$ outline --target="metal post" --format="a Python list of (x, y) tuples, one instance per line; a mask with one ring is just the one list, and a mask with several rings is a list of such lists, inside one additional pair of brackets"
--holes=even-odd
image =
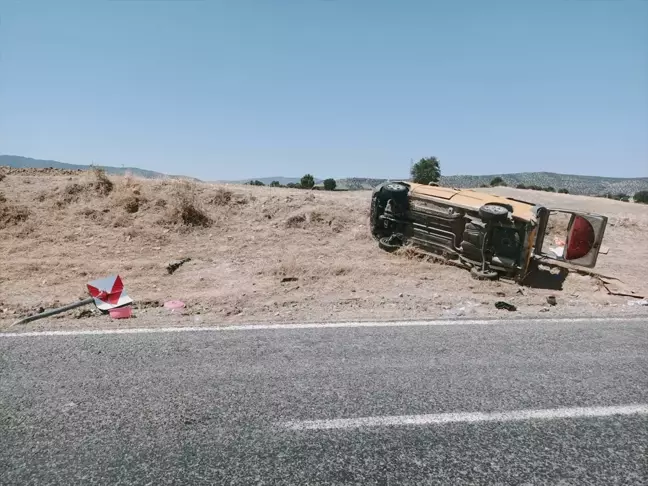
[(14, 323), (10, 327), (17, 325), (23, 324), (54, 315), (65, 312), (69, 310), (89, 304), (94, 302), (93, 296), (79, 301), (62, 307), (46, 311), (42, 313), (26, 317)]

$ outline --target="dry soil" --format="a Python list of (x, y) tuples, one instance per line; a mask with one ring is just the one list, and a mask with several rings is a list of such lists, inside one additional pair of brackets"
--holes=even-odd
[[(135, 303), (135, 319), (120, 322), (95, 312), (76, 312), (27, 325), (19, 329), (74, 327), (215, 324), (241, 322), (274, 322), (456, 317), (504, 317), (509, 313), (495, 309), (495, 302), (503, 300), (518, 306), (516, 315), (550, 316), (646, 313), (647, 309), (627, 303), (633, 299), (608, 294), (597, 279), (570, 273), (561, 290), (521, 287), (505, 281), (477, 282), (467, 271), (403, 254), (389, 254), (380, 250), (367, 229), (370, 192), (326, 192), (119, 177), (106, 178), (94, 172), (4, 169), (5, 178), (0, 181), (0, 329), (6, 330), (20, 316), (86, 297), (86, 282), (110, 274), (120, 274)], [(638, 295), (648, 293), (645, 276), (648, 272), (648, 206), (587, 197), (498, 188), (493, 192), (559, 207), (592, 211), (608, 215), (610, 222), (604, 242), (610, 252), (599, 257), (598, 271), (619, 278)], [(186, 301), (186, 310), (172, 313), (159, 306), (170, 298)], [(167, 263), (188, 257), (192, 259), (170, 275), (166, 269)], [(547, 306), (546, 297), (555, 294), (558, 305)]]

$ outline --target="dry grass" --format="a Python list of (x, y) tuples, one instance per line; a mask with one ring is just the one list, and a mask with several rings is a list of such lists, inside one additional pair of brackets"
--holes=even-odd
[[(136, 301), (186, 300), (189, 313), (212, 314), (210, 321), (381, 318), (450, 316), (463, 307), (478, 315), (498, 314), (492, 303), (503, 293), (521, 312), (536, 313), (545, 305), (545, 296), (556, 291), (529, 289), (518, 295), (514, 286), (501, 282), (475, 282), (465, 270), (439, 264), (409, 248), (391, 255), (380, 250), (368, 231), (369, 192), (315, 192), (276, 188), (193, 183), (185, 181), (108, 177), (113, 187), (108, 194), (97, 190), (95, 172), (73, 173), (35, 171), (9, 175), (1, 184), (7, 201), (1, 207), (24, 208), (29, 217), (11, 217), (9, 226), (1, 229), (0, 319), (4, 308), (20, 313), (41, 305), (72, 301), (86, 293), (85, 283), (92, 279), (116, 273), (123, 275), (128, 291)], [(648, 271), (648, 249), (642, 243), (648, 235), (648, 211), (638, 212), (626, 203), (600, 199), (552, 195), (563, 208), (571, 204), (610, 215), (610, 226), (604, 242), (611, 252), (599, 258), (600, 269), (642, 289), (644, 276)], [(595, 309), (596, 313), (628, 299), (608, 296), (591, 278), (570, 275), (551, 314)], [(170, 276), (165, 268), (168, 262), (191, 256), (191, 260)], [(59, 210), (51, 211), (56, 201), (65, 201)]]
[(223, 188), (218, 188), (213, 196), (209, 199), (209, 203), (213, 205), (220, 206), (224, 206), (229, 205), (232, 201), (234, 196), (233, 192), (227, 189)]
[(114, 187), (114, 184), (109, 178), (104, 170), (98, 167), (93, 167), (92, 170), (94, 177), (94, 181), (93, 186), (97, 193), (101, 195), (106, 196), (111, 193)]
[(4, 195), (0, 192), (0, 230), (23, 223), (28, 219), (30, 212), (26, 207), (11, 204)]
[(212, 225), (212, 220), (205, 211), (198, 195), (198, 191), (195, 183), (187, 181), (180, 181), (175, 183), (175, 187), (172, 196), (172, 205), (170, 209), (168, 221), (175, 224), (179, 224), (188, 227), (208, 227)]

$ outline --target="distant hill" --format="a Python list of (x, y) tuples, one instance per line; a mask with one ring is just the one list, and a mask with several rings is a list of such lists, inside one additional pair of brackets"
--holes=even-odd
[(560, 174), (548, 172), (525, 172), (527, 173), (495, 174), (479, 176), (473, 176), (463, 175), (442, 177), (441, 181), (442, 185), (457, 187), (478, 187), (485, 184), (489, 184), (492, 179), (498, 176), (502, 178), (508, 186), (514, 187), (519, 184), (532, 185), (543, 187), (552, 187), (556, 189), (567, 189), (571, 194), (586, 195), (599, 195), (608, 193), (617, 194), (626, 194), (631, 195), (640, 190), (648, 190), (648, 177), (640, 178), (621, 178)]
[[(560, 174), (548, 172), (526, 172), (524, 173), (477, 175), (465, 175), (443, 176), (440, 182), (443, 186), (463, 188), (477, 187), (489, 184), (492, 179), (499, 176), (503, 179), (508, 186), (514, 187), (520, 184), (544, 187), (553, 187), (556, 191), (560, 189), (566, 189), (572, 194), (582, 195), (623, 194), (632, 195), (637, 191), (648, 190), (648, 177), (638, 178), (621, 178)], [(11, 155), (0, 155), (0, 166), (7, 166), (17, 168), (52, 168), (72, 170), (88, 170), (91, 165), (82, 165), (68, 164), (51, 160), (43, 160)], [(388, 179), (351, 177), (336, 180), (338, 189), (355, 190), (369, 190)], [(198, 180), (194, 178), (174, 175), (168, 175), (154, 171), (129, 167), (109, 167), (102, 166), (109, 174), (122, 175), (128, 172), (135, 176), (146, 178), (182, 178)], [(300, 178), (276, 176), (221, 182), (240, 183), (246, 183), (252, 180), (259, 180), (267, 185), (276, 180), (282, 185), (300, 182)], [(315, 184), (321, 184), (324, 179), (315, 179)]]
[[(68, 170), (87, 170), (92, 167), (89, 165), (85, 165), (69, 164), (51, 160), (34, 159), (26, 157), (10, 155), (0, 155), (0, 166), (7, 166), (15, 168), (52, 168)], [(164, 178), (179, 178), (194, 179), (189, 177), (169, 175), (154, 171), (129, 167), (121, 167), (101, 166), (108, 174), (123, 175), (127, 172), (135, 176), (149, 179)]]
[[(582, 195), (621, 194), (621, 193), (631, 195), (638, 191), (648, 190), (648, 177), (642, 178), (620, 178), (573, 175), (544, 172), (530, 172), (526, 173), (502, 174), (481, 175), (477, 176), (468, 175), (441, 176), (440, 185), (449, 187), (470, 188), (488, 185), (492, 179), (498, 176), (502, 178), (508, 186), (514, 187), (520, 184), (544, 187), (553, 187), (556, 191), (560, 189), (566, 189), (572, 194)], [(339, 187), (354, 190), (370, 189), (388, 179), (354, 178), (347, 178), (337, 180)]]

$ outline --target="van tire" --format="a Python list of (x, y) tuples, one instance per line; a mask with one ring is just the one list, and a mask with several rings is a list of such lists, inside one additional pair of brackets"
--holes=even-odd
[(488, 203), (479, 208), (479, 214), (483, 221), (496, 222), (502, 222), (507, 220), (509, 213), (512, 213), (513, 209), (511, 205), (506, 204), (494, 203)]

